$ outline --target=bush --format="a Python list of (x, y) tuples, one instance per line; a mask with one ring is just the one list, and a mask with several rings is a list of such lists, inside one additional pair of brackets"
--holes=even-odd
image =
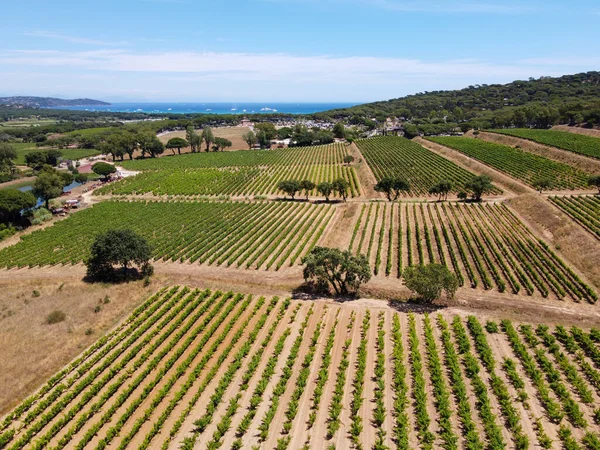
[(491, 321), (487, 321), (485, 327), (489, 334), (490, 333), (498, 333), (499, 329), (499, 328), (496, 322)]
[(52, 213), (47, 209), (42, 207), (35, 210), (31, 219), (32, 226), (33, 225), (38, 225), (42, 223), (46, 222), (52, 219)]
[(47, 316), (46, 322), (49, 324), (54, 324), (65, 321), (66, 319), (66, 315), (63, 311), (59, 310), (55, 310)]

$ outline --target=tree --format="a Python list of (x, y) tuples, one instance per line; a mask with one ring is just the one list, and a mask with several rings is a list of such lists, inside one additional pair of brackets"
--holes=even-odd
[(175, 137), (175, 138), (168, 139), (170, 140), (166, 143), (165, 148), (170, 149), (175, 153), (175, 149), (177, 149), (179, 155), (180, 153), (181, 155), (181, 148), (184, 148), (188, 146), (188, 141), (182, 138)]
[(282, 191), (291, 197), (293, 201), (296, 194), (296, 193), (302, 189), (299, 182), (295, 180), (284, 180), (278, 183), (278, 189)]
[(420, 265), (407, 267), (403, 273), (403, 276), (406, 287), (417, 294), (423, 302), (430, 303), (440, 298), (442, 291), (444, 291), (448, 299), (452, 299), (458, 287), (458, 281), (456, 277), (445, 265), (437, 264), (430, 264), (424, 266)]
[(243, 139), (249, 147), (249, 149), (252, 149), (257, 143), (258, 142), (256, 134), (252, 131), (249, 131), (242, 136)]
[(213, 150), (216, 151), (221, 151), (232, 146), (232, 142), (229, 140), (224, 138), (218, 137), (217, 136), (214, 140)]
[(46, 210), (49, 208), (49, 200), (59, 197), (63, 193), (64, 179), (59, 172), (46, 165), (40, 172), (34, 182), (32, 192), (35, 196), (42, 199), (45, 203)]
[(190, 146), (192, 154), (193, 153), (197, 152), (201, 144), (201, 136), (197, 133), (195, 131), (193, 127), (189, 125), (186, 129), (186, 139)]
[(21, 218), (21, 211), (35, 207), (37, 201), (35, 196), (30, 192), (23, 192), (13, 188), (0, 189), (0, 222), (5, 224), (18, 222)]
[(596, 175), (589, 177), (588, 184), (591, 188), (592, 186), (598, 188), (600, 195), (600, 175)]
[(535, 189), (539, 191), (540, 195), (544, 190), (546, 190), (552, 189), (554, 183), (552, 179), (548, 177), (542, 177), (533, 181), (532, 185)]
[(301, 180), (299, 184), (301, 190), (303, 190), (306, 196), (306, 200), (308, 200), (309, 194), (312, 190), (314, 190), (316, 186), (315, 183), (309, 180)]
[(256, 133), (258, 134), (262, 132), (264, 133), (265, 138), (269, 141), (276, 138), (277, 136), (277, 131), (273, 123), (271, 122), (261, 122), (263, 123), (259, 123), (255, 124), (254, 128)]
[(389, 201), (396, 201), (402, 191), (410, 191), (410, 185), (405, 181), (399, 178), (384, 177), (374, 187), (375, 191), (385, 193)]
[(109, 176), (114, 173), (115, 173), (117, 169), (114, 165), (103, 162), (96, 162), (92, 167), (92, 171), (97, 174), (101, 176), (106, 180), (108, 180)]
[(443, 200), (447, 200), (448, 194), (452, 191), (453, 187), (452, 183), (446, 180), (442, 180), (437, 183), (430, 188), (429, 193), (432, 195), (437, 195), (439, 201)]
[(337, 122), (333, 128), (333, 134), (335, 138), (342, 139), (345, 137), (345, 129), (344, 124), (340, 121), (341, 122)]
[(13, 146), (9, 144), (2, 142), (0, 145), (0, 172), (12, 172), (13, 168), (14, 168), (14, 164), (13, 160), (17, 158), (17, 153)]
[(203, 129), (201, 137), (201, 142), (205, 142), (206, 146), (207, 153), (210, 149), (211, 144), (214, 143), (214, 139), (215, 139), (212, 129), (207, 126), (203, 128)]
[(32, 168), (34, 171), (38, 171), (42, 169), (45, 164), (46, 166), (46, 157), (45, 152), (41, 151), (34, 151), (36, 152), (27, 153), (25, 156), (25, 161), (27, 166)]
[(329, 198), (334, 189), (332, 183), (326, 182), (322, 182), (317, 185), (317, 191), (324, 196), (327, 202), (329, 202)]
[(491, 178), (485, 175), (481, 175), (473, 178), (465, 184), (465, 189), (471, 192), (471, 196), (474, 201), (481, 201), (482, 195), (489, 192), (493, 190), (493, 186), (491, 182)]
[(82, 184), (86, 183), (88, 180), (88, 174), (86, 173), (79, 173), (75, 175), (75, 181)]
[(344, 179), (342, 178), (338, 178), (332, 182), (332, 186), (334, 191), (338, 193), (342, 198), (345, 203), (348, 193), (348, 191), (350, 186), (348, 182)]
[(468, 198), (468, 196), (467, 192), (463, 191), (459, 191), (461, 192), (458, 192), (457, 196), (459, 200), (464, 201)]
[(346, 155), (343, 160), (344, 163), (348, 165), (354, 162), (355, 158), (351, 155)]
[(58, 150), (50, 149), (45, 152), (46, 160), (46, 164), (47, 164), (53, 167), (57, 166), (60, 158), (62, 157), (62, 153)]
[[(150, 261), (152, 254), (151, 248), (146, 239), (129, 230), (110, 230), (97, 236), (92, 245), (89, 258), (86, 262), (88, 278), (96, 280), (109, 281), (117, 279), (127, 279), (129, 275), (128, 268), (135, 266), (135, 275), (150, 276), (153, 271)], [(115, 270), (114, 265), (122, 267), (120, 273)]]
[(362, 283), (368, 282), (371, 277), (371, 270), (367, 258), (363, 255), (354, 256), (351, 252), (322, 247), (316, 247), (308, 254), (302, 258), (302, 264), (304, 265), (303, 274), (305, 281), (311, 279), (315, 281), (318, 288), (328, 291), (331, 285), (337, 295), (346, 295), (356, 292)]

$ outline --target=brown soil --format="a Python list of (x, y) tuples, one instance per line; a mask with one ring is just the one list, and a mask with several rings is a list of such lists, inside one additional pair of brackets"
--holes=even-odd
[(378, 199), (385, 198), (384, 194), (375, 191), (373, 187), (377, 184), (377, 180), (358, 147), (353, 143), (347, 148), (350, 155), (354, 156), (355, 160), (353, 164), (360, 182), (362, 189), (362, 193), (364, 197)]
[(513, 147), (518, 145), (524, 150), (552, 160), (566, 164), (588, 173), (600, 174), (600, 161), (567, 151), (537, 143), (525, 139), (499, 134), (485, 132), (481, 132), (478, 137), (483, 140)]
[(520, 215), (531, 227), (534, 232), (543, 237), (548, 242), (571, 263), (588, 278), (590, 282), (600, 289), (600, 242), (592, 236), (583, 228), (544, 197), (536, 195), (528, 195), (509, 200), (508, 205)]
[[(250, 131), (250, 128), (246, 127), (237, 126), (235, 127), (219, 127), (211, 128), (215, 137), (219, 137), (231, 140), (232, 146), (226, 150), (247, 150), (248, 146), (242, 137), (242, 136)], [(186, 131), (175, 131), (159, 136), (160, 141), (166, 144), (169, 139), (177, 137), (186, 139)], [(182, 149), (182, 153), (186, 153), (190, 152), (190, 148)], [(172, 154), (172, 150), (165, 150), (165, 155)], [(205, 150), (205, 145), (203, 145), (201, 149)], [(196, 130), (196, 132), (201, 132), (201, 130)]]

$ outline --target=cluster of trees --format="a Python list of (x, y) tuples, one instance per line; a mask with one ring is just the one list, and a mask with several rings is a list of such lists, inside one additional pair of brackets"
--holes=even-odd
[(12, 146), (7, 143), (0, 143), (0, 182), (9, 181), (16, 169), (14, 162), (17, 156), (16, 150)]
[[(205, 126), (200, 133), (196, 132), (193, 126), (188, 126), (186, 129), (186, 139), (176, 138), (170, 139), (167, 144), (167, 148), (177, 148), (180, 154), (180, 148), (181, 148), (190, 146), (192, 153), (200, 152), (204, 143), (206, 152), (208, 152), (212, 149), (214, 151), (221, 151), (232, 146), (232, 142), (227, 139), (219, 137), (215, 137), (211, 127)], [(185, 144), (182, 147), (181, 144)]]
[(376, 192), (385, 193), (389, 201), (395, 201), (399, 196), (402, 192), (407, 192), (410, 190), (410, 186), (408, 182), (402, 179), (398, 178), (385, 177), (376, 184), (374, 188)]
[(337, 193), (345, 202), (347, 198), (350, 185), (345, 179), (340, 178), (330, 182), (324, 182), (317, 184), (309, 180), (284, 180), (278, 183), (278, 189), (290, 196), (293, 201), (299, 192), (304, 192), (307, 200), (308, 200), (309, 195), (315, 188), (320, 194), (324, 196), (328, 203), (333, 193)]
[(26, 165), (30, 167), (35, 171), (39, 171), (45, 166), (49, 166), (53, 167), (58, 166), (59, 160), (62, 156), (62, 152), (52, 149), (45, 151), (37, 151), (29, 153), (25, 155), (25, 159)]

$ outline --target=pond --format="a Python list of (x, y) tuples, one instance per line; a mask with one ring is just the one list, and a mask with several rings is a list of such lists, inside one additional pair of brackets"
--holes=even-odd
[[(67, 192), (77, 187), (82, 185), (83, 184), (75, 181), (73, 182), (67, 186), (63, 187), (63, 192)], [(25, 185), (27, 186), (22, 186), (18, 188), (18, 190), (24, 192), (30, 191), (34, 188), (33, 187), (32, 185)], [(38, 198), (37, 201), (36, 207), (37, 207), (44, 204), (44, 201), (40, 198)]]

